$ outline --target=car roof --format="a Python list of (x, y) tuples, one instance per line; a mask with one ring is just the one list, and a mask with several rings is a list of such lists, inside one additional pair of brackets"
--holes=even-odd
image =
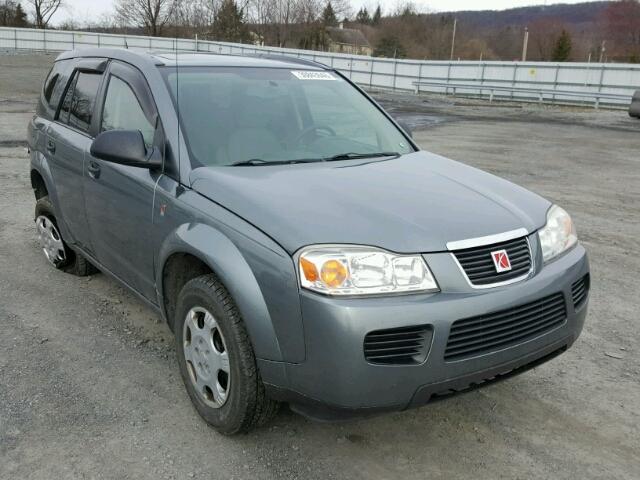
[(90, 58), (111, 58), (121, 60), (135, 65), (139, 63), (152, 63), (158, 66), (210, 66), (233, 67), (280, 68), (303, 68), (309, 70), (320, 70), (329, 68), (321, 64), (308, 60), (282, 55), (269, 54), (231, 55), (212, 53), (184, 53), (169, 51), (146, 51), (129, 49), (109, 48), (83, 48), (65, 52), (59, 55), (56, 60), (85, 57)]

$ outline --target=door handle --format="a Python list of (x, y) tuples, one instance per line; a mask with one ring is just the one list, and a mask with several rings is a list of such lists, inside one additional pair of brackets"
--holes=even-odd
[(56, 149), (56, 145), (54, 141), (49, 139), (46, 144), (46, 148), (50, 153), (54, 154)]
[(88, 172), (91, 177), (95, 179), (99, 178), (101, 169), (99, 164), (97, 163), (98, 162), (90, 161), (87, 167)]

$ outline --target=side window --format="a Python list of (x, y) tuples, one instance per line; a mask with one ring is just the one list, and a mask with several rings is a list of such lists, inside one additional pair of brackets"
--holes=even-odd
[(68, 79), (66, 72), (69, 60), (63, 60), (55, 62), (43, 86), (40, 102), (38, 106), (38, 114), (53, 119)]
[(103, 111), (101, 125), (101, 131), (117, 129), (130, 130), (138, 130), (142, 133), (145, 143), (150, 147), (153, 143), (155, 127), (149, 120), (145, 114), (135, 94), (129, 85), (118, 77), (112, 75), (109, 80)]
[(100, 84), (101, 74), (95, 73), (88, 73), (76, 71), (70, 83), (61, 105), (58, 117), (59, 121), (77, 129), (85, 132), (89, 131), (98, 89)]
[(43, 92), (44, 98), (47, 104), (51, 107), (51, 101), (53, 92), (60, 78), (60, 73), (55, 71), (56, 70), (55, 66), (52, 70), (50, 75), (45, 83)]
[(76, 82), (70, 108), (68, 124), (73, 127), (83, 131), (88, 132), (90, 127), (95, 102), (101, 78), (101, 74), (79, 72)]
[(77, 73), (71, 80), (62, 103), (58, 117), (58, 120), (63, 123), (68, 123), (70, 110), (71, 109), (72, 101), (73, 96), (75, 87), (75, 83), (77, 79)]

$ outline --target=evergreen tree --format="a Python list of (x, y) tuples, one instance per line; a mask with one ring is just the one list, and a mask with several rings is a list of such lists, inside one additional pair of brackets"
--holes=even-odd
[(569, 32), (563, 29), (561, 33), (556, 42), (552, 56), (552, 61), (561, 62), (569, 61), (570, 57), (572, 48), (572, 40)]
[(244, 12), (238, 6), (234, 0), (223, 0), (213, 25), (213, 34), (215, 39), (224, 41), (240, 43), (245, 43), (251, 40), (249, 28), (244, 21)]
[(27, 14), (22, 7), (20, 3), (17, 3), (14, 13), (14, 17), (13, 26), (18, 27), (27, 27), (29, 24)]
[(366, 25), (371, 23), (371, 18), (368, 11), (366, 7), (362, 7), (358, 12), (356, 16), (356, 22), (362, 24)]
[(322, 22), (324, 26), (333, 27), (337, 25), (338, 21), (336, 15), (330, 0), (323, 11), (322, 16)]
[(376, 9), (374, 13), (371, 21), (372, 25), (378, 25), (380, 22), (382, 16), (380, 4), (378, 4)]
[(0, 26), (15, 27), (27, 27), (28, 25), (27, 15), (20, 3), (13, 0), (0, 0)]
[(10, 24), (14, 15), (14, 11), (10, 7), (8, 2), (2, 2), (0, 5), (0, 26), (13, 26)]
[(406, 50), (404, 46), (401, 42), (398, 37), (394, 36), (386, 36), (381, 38), (373, 52), (373, 56), (377, 56), (391, 58), (406, 58)]

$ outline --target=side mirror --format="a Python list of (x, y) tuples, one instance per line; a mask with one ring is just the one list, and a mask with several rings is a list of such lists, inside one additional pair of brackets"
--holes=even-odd
[(152, 169), (162, 167), (162, 159), (154, 147), (147, 151), (142, 133), (136, 130), (109, 130), (99, 134), (94, 140), (91, 145), (90, 150), (91, 155), (96, 158), (115, 163), (125, 165)]
[(401, 120), (396, 120), (397, 123), (404, 131), (410, 138), (413, 138), (412, 131), (411, 127), (405, 121)]

